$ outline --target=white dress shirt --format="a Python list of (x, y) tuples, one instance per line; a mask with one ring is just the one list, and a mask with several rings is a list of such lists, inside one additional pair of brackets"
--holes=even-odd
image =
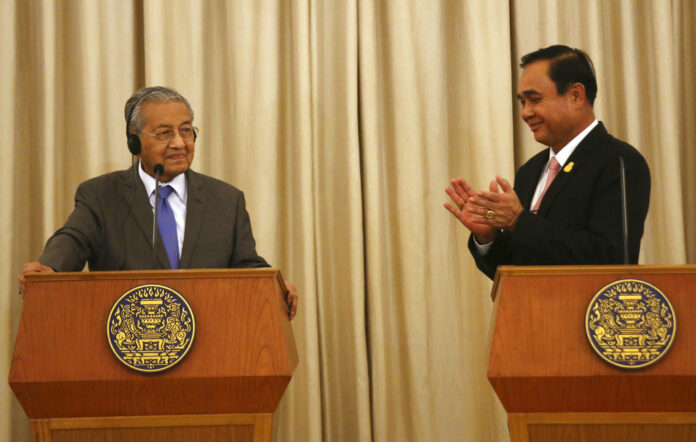
[[(530, 207), (535, 207), (536, 202), (540, 197), (545, 187), (548, 176), (549, 166), (551, 159), (555, 156), (561, 168), (562, 168), (579, 144), (598, 124), (598, 120), (596, 119), (568, 143), (556, 154), (553, 149), (549, 148), (549, 158), (545, 166), (538, 183), (531, 203)], [(480, 255), (485, 255), (493, 244), (493, 242), (488, 243), (483, 245), (479, 244), (474, 235), (474, 243)]]
[[(177, 228), (177, 237), (179, 252), (179, 256), (181, 256), (185, 229), (187, 190), (185, 174), (182, 173), (173, 178), (170, 182), (164, 183), (160, 183), (160, 186), (165, 185), (169, 185), (173, 188), (173, 192), (169, 196), (167, 200), (173, 212)], [(143, 183), (149, 198), (150, 204), (154, 214), (155, 194), (155, 179), (143, 170), (141, 162), (139, 161), (138, 169), (140, 177)]]

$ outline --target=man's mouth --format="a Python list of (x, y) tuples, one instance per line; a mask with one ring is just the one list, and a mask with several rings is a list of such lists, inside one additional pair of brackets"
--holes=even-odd
[(531, 131), (534, 132), (535, 132), (541, 128), (542, 124), (542, 122), (535, 122), (533, 123), (528, 123), (528, 125)]
[(167, 156), (166, 159), (171, 160), (177, 160), (182, 159), (186, 156), (182, 153), (180, 154), (175, 154)]

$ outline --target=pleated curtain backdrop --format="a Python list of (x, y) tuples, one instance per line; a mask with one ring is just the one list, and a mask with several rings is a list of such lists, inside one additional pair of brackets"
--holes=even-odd
[[(293, 324), (301, 362), (275, 416), (274, 441), (508, 441), (505, 414), (486, 378), (493, 309), (489, 296), (490, 281), (476, 270), (466, 248), (467, 231), (442, 208), (449, 179), (460, 175), (482, 189), (497, 173), (512, 180), (516, 167), (541, 149), (519, 117), (515, 94), (521, 54), (558, 42), (587, 50), (594, 60), (599, 83), (596, 113), (612, 134), (636, 146), (650, 163), (653, 179), (652, 199), (640, 259), (645, 265), (696, 262), (696, 232), (687, 228), (696, 219), (696, 94), (696, 5), (688, 0), (468, 0), (292, 0), (166, 1), (7, 0), (0, 2), (0, 127), (5, 147), (0, 190), (2, 206), (12, 208), (0, 214), (2, 242), (7, 257), (0, 265), (5, 294), (0, 300), (0, 378), (7, 378), (21, 306), (15, 279), (23, 263), (38, 257), (48, 236), (63, 223), (72, 208), (76, 185), (98, 174), (129, 167), (131, 160), (125, 144), (123, 105), (134, 89), (158, 83), (176, 88), (191, 101), (200, 131), (193, 168), (244, 189), (259, 252), (300, 289), (300, 310)], [(31, 441), (27, 419), (4, 380), (0, 385), (0, 441)]]

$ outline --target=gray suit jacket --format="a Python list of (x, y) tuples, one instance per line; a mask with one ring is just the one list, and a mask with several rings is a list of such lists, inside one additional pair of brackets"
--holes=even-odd
[[(132, 270), (169, 268), (169, 263), (161, 237), (157, 234), (154, 260), (151, 241), (153, 214), (144, 186), (138, 175), (136, 165), (129, 169), (110, 173), (83, 182), (76, 191), (74, 209), (65, 224), (47, 242), (39, 261), (57, 271), (81, 271), (88, 262), (90, 270)], [(222, 181), (188, 170), (186, 174), (187, 184), (187, 200), (186, 223), (181, 259), (181, 268), (234, 268), (267, 267), (268, 263), (256, 253), (254, 240), (243, 194), (240, 190)]]

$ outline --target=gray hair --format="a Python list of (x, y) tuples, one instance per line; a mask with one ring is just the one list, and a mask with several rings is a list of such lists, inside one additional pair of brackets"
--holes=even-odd
[(188, 100), (175, 90), (171, 88), (161, 86), (143, 87), (133, 93), (127, 101), (125, 105), (124, 113), (127, 125), (127, 134), (134, 132), (138, 135), (142, 130), (145, 123), (143, 116), (142, 109), (143, 104), (150, 102), (155, 102), (162, 103), (170, 101), (174, 101), (183, 102), (188, 108), (192, 122), (194, 117), (194, 113)]

